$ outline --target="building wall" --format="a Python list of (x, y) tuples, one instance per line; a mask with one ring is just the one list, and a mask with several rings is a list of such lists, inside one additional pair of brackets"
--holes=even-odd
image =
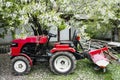
[[(9, 44), (12, 40), (11, 32), (8, 32), (7, 35), (4, 36), (4, 40), (1, 36), (0, 39), (0, 45), (5, 44)], [(1, 29), (0, 31), (1, 33)]]
[(65, 28), (64, 30), (58, 31), (58, 30), (55, 26), (55, 30), (54, 27), (50, 29), (50, 32), (54, 34), (57, 34), (57, 37), (55, 38), (51, 38), (51, 41), (62, 41), (66, 40), (67, 41), (72, 39), (74, 31), (74, 28), (70, 27), (72, 28)]
[(60, 40), (69, 40), (69, 36), (70, 36), (69, 32), (69, 28), (67, 28), (61, 31), (60, 32)]
[(50, 39), (50, 41), (57, 41), (58, 40), (58, 31), (57, 27), (51, 27), (50, 31), (49, 32), (57, 35), (56, 37)]

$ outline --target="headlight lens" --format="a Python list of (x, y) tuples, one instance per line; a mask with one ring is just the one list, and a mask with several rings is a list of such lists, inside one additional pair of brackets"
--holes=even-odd
[(11, 45), (11, 47), (18, 47), (18, 43), (12, 42)]

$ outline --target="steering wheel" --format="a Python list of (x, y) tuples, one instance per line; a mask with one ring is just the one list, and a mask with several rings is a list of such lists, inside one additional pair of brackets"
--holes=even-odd
[(48, 36), (51, 37), (56, 37), (56, 34), (50, 33), (48, 33)]

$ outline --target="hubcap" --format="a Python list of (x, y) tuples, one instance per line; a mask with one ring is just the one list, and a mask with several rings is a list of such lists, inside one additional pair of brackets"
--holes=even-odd
[(14, 68), (16, 71), (21, 73), (25, 71), (27, 67), (25, 62), (23, 61), (16, 61), (14, 65)]
[(60, 72), (64, 72), (68, 71), (71, 67), (71, 60), (66, 56), (60, 56), (56, 58), (54, 62), (54, 65), (57, 71), (58, 70)]

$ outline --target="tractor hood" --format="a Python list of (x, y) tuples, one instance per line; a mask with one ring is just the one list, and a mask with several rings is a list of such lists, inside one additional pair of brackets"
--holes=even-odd
[(23, 42), (35, 42), (37, 40), (37, 36), (29, 36), (31, 37), (21, 38), (23, 39), (19, 38), (12, 41), (13, 42), (18, 42), (16, 43)]
[(48, 41), (48, 37), (43, 35), (41, 36), (33, 36), (27, 37), (23, 39), (20, 38), (18, 39), (13, 40), (12, 42), (19, 43), (37, 43), (37, 42), (41, 44), (46, 43)]

